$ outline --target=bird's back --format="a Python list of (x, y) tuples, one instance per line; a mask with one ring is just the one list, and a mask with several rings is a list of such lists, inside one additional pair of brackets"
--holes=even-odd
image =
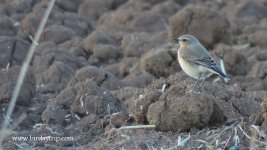
[(186, 47), (181, 47), (178, 52), (178, 55), (182, 55), (180, 56), (185, 57), (188, 59), (194, 59), (202, 57), (210, 57), (210, 55), (206, 49), (200, 44), (193, 44), (195, 45), (191, 45)]
[[(229, 78), (229, 77), (223, 73), (220, 67), (213, 59), (210, 55), (208, 51), (199, 43), (195, 44), (193, 44), (189, 46), (185, 47), (181, 47), (178, 52), (178, 59), (183, 59), (182, 61), (187, 62), (187, 64), (193, 65), (192, 66), (192, 68), (197, 69), (197, 70), (206, 74), (208, 71), (211, 72), (218, 74), (224, 78), (230, 79)], [(179, 60), (180, 64), (182, 62)], [(183, 70), (185, 69), (182, 66)], [(191, 72), (193, 72), (192, 70)]]

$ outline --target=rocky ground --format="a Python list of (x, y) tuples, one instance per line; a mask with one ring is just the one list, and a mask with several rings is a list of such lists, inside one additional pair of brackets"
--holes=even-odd
[[(156, 149), (233, 149), (266, 148), (267, 118), (267, 0), (191, 0), (187, 1), (175, 0), (57, 0), (55, 4), (32, 60), (12, 116), (13, 123), (24, 113), (28, 114), (24, 121), (12, 131), (3, 144), (4, 149)], [(0, 0), (0, 88), (0, 117), (1, 123), (5, 118), (5, 114), (22, 64), (47, 5), (48, 0)], [(226, 83), (214, 76), (204, 83), (199, 95), (189, 92), (194, 80), (184, 74), (179, 65), (176, 56), (178, 45), (172, 42), (172, 38), (187, 33), (195, 35), (219, 62), (223, 59), (226, 71), (231, 78), (230, 82)], [(72, 140), (47, 141), (41, 140), (14, 140), (14, 137), (72, 137)], [(156, 125), (153, 129), (144, 129), (142, 125)], [(124, 129), (128, 126), (138, 126), (142, 129)]]

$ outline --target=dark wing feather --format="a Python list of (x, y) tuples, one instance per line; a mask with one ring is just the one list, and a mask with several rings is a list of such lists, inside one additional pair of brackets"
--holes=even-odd
[(196, 58), (193, 62), (198, 65), (200, 65), (207, 68), (212, 70), (220, 75), (224, 78), (229, 78), (228, 76), (223, 73), (220, 67), (212, 58), (213, 57), (202, 57), (200, 58)]
[[(229, 80), (229, 77), (223, 73), (220, 67), (213, 59), (209, 54), (207, 50), (201, 45), (197, 44), (199, 45), (194, 45), (193, 47), (189, 47), (180, 49), (180, 54), (182, 57), (193, 65), (199, 65), (207, 68), (212, 70), (220, 75), (224, 78), (228, 78)], [(202, 49), (202, 51), (199, 51), (199, 49)]]
[(207, 68), (211, 69), (215, 71), (216, 70), (222, 70), (220, 68), (211, 57), (202, 57), (197, 59), (196, 58), (195, 63), (198, 63), (196, 64), (200, 65)]

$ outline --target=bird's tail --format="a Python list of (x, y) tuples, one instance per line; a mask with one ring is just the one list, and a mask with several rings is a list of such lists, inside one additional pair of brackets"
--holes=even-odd
[(213, 68), (213, 70), (219, 75), (226, 80), (230, 80), (230, 77), (225, 74), (219, 67)]
[(230, 77), (226, 75), (226, 74), (221, 71), (219, 72), (218, 72), (220, 76), (224, 78), (226, 80), (230, 80)]
[(195, 62), (193, 63), (197, 63), (197, 64), (207, 68), (211, 70), (213, 72), (219, 75), (224, 78), (224, 80), (228, 81), (229, 80), (231, 79), (223, 72), (225, 72), (224, 67), (223, 65), (222, 67), (217, 64), (212, 58), (213, 57), (202, 57), (201, 59), (193, 61)]

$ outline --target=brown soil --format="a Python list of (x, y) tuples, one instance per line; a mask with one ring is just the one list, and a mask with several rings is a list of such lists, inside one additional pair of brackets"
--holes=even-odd
[[(57, 0), (45, 28), (27, 73), (10, 122), (14, 124), (21, 115), (26, 112), (27, 116), (3, 142), (3, 149), (217, 149), (234, 149), (265, 148), (267, 135), (267, 73), (267, 2), (263, 0), (235, 0), (230, 1), (196, 0), (187, 1), (175, 0), (154, 0), (150, 1), (142, 0)], [(0, 70), (0, 114), (0, 122), (3, 122), (21, 66), (31, 43), (30, 36), (34, 36), (41, 18), (47, 6), (48, 0), (32, 0), (10, 1), (0, 0)], [(172, 42), (172, 38), (187, 33), (195, 35), (207, 48), (217, 61), (224, 60), (225, 68), (231, 79), (227, 84), (215, 76), (207, 80), (201, 88), (199, 94), (190, 92), (194, 81), (181, 70), (176, 55), (178, 46)], [(56, 140), (13, 139), (24, 137), (49, 137), (65, 138), (65, 140)], [(148, 125), (156, 125), (151, 129), (129, 129), (125, 130), (120, 127)]]

